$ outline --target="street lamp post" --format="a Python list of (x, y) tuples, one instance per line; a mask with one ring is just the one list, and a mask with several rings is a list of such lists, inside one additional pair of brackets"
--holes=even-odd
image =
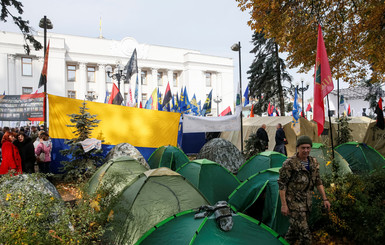
[(85, 96), (85, 97), (87, 100), (92, 102), (93, 101), (98, 99), (98, 97), (94, 91), (91, 91), (90, 93)]
[(304, 86), (304, 82), (302, 79), (301, 84), (302, 85), (301, 88), (298, 88), (299, 92), (300, 90), (302, 94), (302, 116), (305, 117), (304, 114), (305, 116), (304, 112), (305, 108), (304, 107), (304, 92), (308, 90), (309, 88), (309, 84), (307, 83), (305, 88)]
[[(47, 45), (47, 29), (52, 29), (53, 27), (52, 22), (45, 16), (40, 20), (39, 25), (39, 27), (44, 29), (44, 60), (45, 60)], [(44, 129), (47, 133), (47, 98), (46, 100), (47, 94), (47, 80), (44, 84)]]
[[(240, 93), (241, 99), (242, 97), (242, 81), (241, 64), (241, 46), (240, 42), (238, 42), (231, 46), (231, 50), (234, 51), (238, 51), (239, 57), (239, 81)], [(243, 154), (243, 117), (242, 110), (243, 112), (242, 104), (242, 98), (241, 100), (241, 104), (240, 102), (241, 110), (240, 122), (241, 124), (241, 151)]]
[(117, 65), (117, 68), (115, 69), (115, 73), (112, 73), (112, 68), (110, 65), (106, 66), (106, 70), (108, 77), (113, 78), (111, 79), (117, 80), (118, 84), (118, 88), (120, 92), (120, 84), (121, 80), (126, 80), (126, 76), (127, 75), (123, 74), (124, 69), (125, 68), (120, 65)]
[(215, 99), (214, 100), (214, 101), (217, 105), (217, 118), (219, 115), (219, 103), (223, 102), (222, 101), (222, 98), (221, 97), (217, 95)]

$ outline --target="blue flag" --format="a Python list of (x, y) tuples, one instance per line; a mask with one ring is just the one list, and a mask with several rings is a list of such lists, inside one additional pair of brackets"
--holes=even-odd
[(298, 103), (298, 99), (297, 88), (295, 90), (295, 94), (293, 108), (292, 114), (295, 120), (297, 121), (299, 119), (299, 115), (301, 110)]
[(201, 101), (200, 101), (197, 103), (198, 107), (198, 115), (201, 115), (201, 110), (202, 112), (201, 105)]
[(104, 103), (107, 104), (109, 100), (109, 94), (108, 90), (106, 90), (106, 94)]
[(193, 96), (193, 97), (190, 103), (191, 105), (191, 111), (192, 111), (194, 115), (198, 115), (198, 105), (196, 99), (195, 92)]
[(244, 106), (245, 106), (249, 104), (249, 88), (247, 85), (247, 87), (244, 94), (245, 99)]
[(185, 98), (183, 90), (183, 86), (181, 89), (181, 91), (179, 105), (179, 112), (184, 112), (185, 104)]
[(163, 111), (162, 102), (162, 100), (161, 95), (159, 91), (159, 86), (157, 91), (158, 103), (158, 111)]
[(212, 96), (212, 89), (207, 97), (202, 109), (201, 115), (204, 116), (205, 116), (210, 113), (211, 113)]

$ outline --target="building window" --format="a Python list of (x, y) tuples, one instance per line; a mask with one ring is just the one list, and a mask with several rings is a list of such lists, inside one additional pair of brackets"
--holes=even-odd
[(157, 84), (158, 86), (162, 86), (163, 84), (163, 72), (158, 72), (157, 75)]
[(178, 86), (178, 73), (173, 73), (173, 86), (176, 87)]
[(128, 93), (124, 93), (124, 101), (127, 102), (128, 102)]
[(76, 81), (76, 66), (74, 65), (67, 65), (67, 81), (73, 82)]
[(71, 98), (76, 99), (76, 91), (70, 91), (69, 89), (68, 94), (68, 98)]
[(142, 107), (145, 107), (145, 105), (147, 101), (147, 94), (145, 93), (142, 94), (142, 100), (141, 98), (142, 103)]
[(212, 85), (212, 74), (209, 72), (207, 72), (205, 73), (206, 87), (211, 87)]
[(141, 85), (147, 85), (147, 71), (141, 71)]
[(95, 82), (95, 67), (87, 67), (87, 74), (88, 82)]
[(31, 94), (32, 92), (32, 87), (22, 87), (22, 94)]
[(21, 58), (22, 66), (22, 75), (25, 76), (32, 76), (32, 58), (27, 58), (23, 57)]

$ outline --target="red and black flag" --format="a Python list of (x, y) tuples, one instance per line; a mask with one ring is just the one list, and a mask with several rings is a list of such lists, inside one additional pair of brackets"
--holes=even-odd
[(375, 113), (377, 114), (377, 119), (376, 126), (381, 129), (385, 129), (385, 124), (383, 112), (382, 100), (381, 96), (376, 107)]
[(172, 97), (172, 95), (170, 87), (169, 82), (168, 82), (165, 93), (162, 105), (162, 107), (164, 107), (171, 101)]
[(48, 42), (48, 43), (44, 59), (43, 70), (42, 68), (41, 76), (39, 81), (38, 88), (39, 88), (45, 85), (43, 84), (46, 84), (47, 80), (47, 74), (48, 64), (48, 60), (49, 50), (50, 42)]
[(312, 107), (310, 103), (309, 103), (306, 109), (306, 112), (310, 111), (311, 113), (312, 111)]
[(121, 105), (123, 101), (123, 98), (118, 88), (114, 83), (113, 85), (112, 92), (110, 97), (108, 103), (109, 104)]
[(232, 114), (232, 112), (230, 106), (229, 106), (222, 112), (221, 113), (219, 116), (233, 115)]
[(334, 89), (334, 85), (332, 79), (330, 67), (324, 41), (320, 24), (318, 27), (318, 31), (317, 48), (315, 69), (314, 92), (314, 105), (313, 121), (317, 122), (318, 130), (318, 135), (321, 135), (324, 129), (325, 116), (324, 109), (324, 98)]

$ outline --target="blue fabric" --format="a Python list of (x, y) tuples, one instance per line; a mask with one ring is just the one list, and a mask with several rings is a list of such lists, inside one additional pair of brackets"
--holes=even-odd
[[(62, 173), (61, 169), (63, 166), (60, 161), (69, 161), (68, 155), (67, 157), (66, 157), (60, 154), (60, 150), (68, 149), (70, 147), (64, 143), (65, 139), (60, 139), (52, 138), (52, 147), (51, 160), (50, 171), (55, 174)], [(156, 149), (157, 148), (137, 147), (136, 147), (146, 160), (147, 160)], [(102, 157), (105, 158), (109, 152), (115, 145), (110, 145), (102, 144), (103, 154), (102, 152)]]
[(249, 88), (247, 85), (247, 87), (244, 94), (245, 99), (244, 106), (245, 106), (249, 104)]
[(183, 150), (185, 154), (194, 154), (198, 153), (206, 142), (205, 133), (184, 133), (183, 135), (182, 146), (182, 150)]

